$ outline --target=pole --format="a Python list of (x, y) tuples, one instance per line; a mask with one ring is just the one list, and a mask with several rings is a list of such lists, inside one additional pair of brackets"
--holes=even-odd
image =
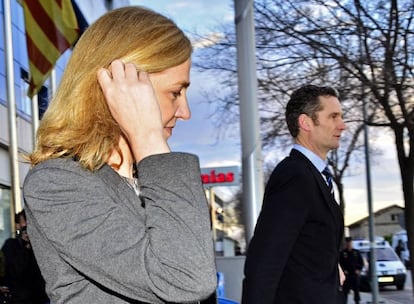
[(217, 242), (216, 220), (216, 215), (215, 198), (215, 194), (212, 186), (211, 188), (210, 186), (209, 191), (210, 208), (211, 216), (212, 228), (213, 238), (214, 242)]
[[(372, 304), (378, 304), (378, 292), (379, 294), (377, 278), (376, 255), (375, 228), (374, 214), (373, 209), (372, 196), (371, 177), (370, 164), (368, 132), (366, 103), (364, 96), (365, 92), (362, 77), (361, 78), (361, 88), (362, 108), (364, 127), (364, 150), (365, 154), (366, 176), (368, 209), (369, 219), (369, 227), (370, 255), (369, 266), (372, 300)], [(363, 41), (364, 33), (361, 18), (361, 12), (362, 8), (359, 0), (355, 1), (357, 10), (359, 23), (358, 24), (359, 41), (360, 63), (361, 75), (364, 70), (364, 54)]]
[(50, 75), (50, 94), (51, 98), (53, 98), (56, 92), (57, 87), (56, 72), (55, 68), (52, 68)]
[(256, 56), (254, 23), (253, 10), (254, 8), (252, 0), (234, 0), (235, 8), (235, 17), (237, 44), (238, 72), (238, 82), (240, 105), (240, 122), (242, 149), (243, 202), (245, 213), (246, 243), (248, 243), (253, 235), (255, 225), (260, 210), (263, 193), (263, 183), (262, 164), (261, 145), (257, 96)]
[[(11, 17), (11, 12), (10, 1), (3, 1), (4, 15), (4, 28), (6, 71), (6, 79), (7, 93), (9, 124), (9, 152), (11, 176), (11, 182), (12, 192), (10, 208), (10, 212), (12, 227), (14, 224), (14, 215), (16, 211), (20, 211), (22, 207), (21, 202), (20, 180), (19, 176), (18, 159), (18, 149), (16, 123), (16, 108), (15, 101), (14, 80), (13, 57), (12, 32)], [(12, 228), (14, 232), (15, 227)]]
[(378, 302), (378, 285), (377, 278), (376, 255), (375, 228), (375, 223), (373, 210), (371, 182), (370, 163), (369, 151), (368, 128), (366, 121), (367, 117), (366, 110), (366, 103), (364, 98), (363, 101), (363, 108), (364, 130), (364, 145), (365, 155), (366, 171), (367, 193), (368, 206), (369, 218), (369, 229), (370, 251), (371, 252), (370, 257), (369, 266), (371, 283), (372, 303), (377, 304)]
[(33, 96), (31, 100), (32, 112), (32, 132), (33, 144), (33, 148), (35, 148), (36, 140), (36, 134), (39, 124), (39, 111), (38, 100), (38, 96), (37, 94)]

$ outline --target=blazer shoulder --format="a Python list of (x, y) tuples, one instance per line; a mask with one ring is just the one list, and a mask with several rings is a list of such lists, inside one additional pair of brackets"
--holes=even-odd
[(39, 171), (42, 171), (46, 169), (53, 169), (71, 171), (81, 172), (85, 171), (85, 174), (87, 170), (83, 168), (80, 164), (80, 163), (73, 159), (69, 158), (56, 158), (54, 159), (49, 159), (38, 164), (33, 167), (29, 170), (28, 176), (35, 173)]
[(98, 178), (99, 174), (97, 172), (101, 171), (105, 166), (96, 171), (93, 172), (84, 168), (76, 160), (70, 159), (61, 158), (57, 159), (53, 159), (47, 160), (31, 168), (25, 178), (23, 186), (23, 191), (24, 195), (31, 193), (36, 193), (40, 191), (62, 191), (62, 189), (67, 189), (75, 187), (79, 187), (83, 189), (86, 187), (94, 188), (95, 187), (103, 187), (103, 178)]
[(309, 170), (313, 170), (317, 171), (316, 169), (310, 160), (304, 155), (300, 152), (295, 150), (292, 150), (289, 156), (286, 157), (276, 166), (275, 171), (280, 171), (287, 175), (292, 175), (303, 174), (308, 173)]

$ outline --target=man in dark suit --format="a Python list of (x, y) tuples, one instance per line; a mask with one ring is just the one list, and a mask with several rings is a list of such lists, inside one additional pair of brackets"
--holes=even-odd
[(15, 215), (16, 233), (16, 238), (8, 238), (3, 245), (1, 250), (4, 256), (5, 268), (5, 276), (2, 283), (8, 287), (10, 298), (3, 298), (4, 302), (0, 303), (31, 304), (45, 304), (49, 302), (45, 289), (45, 282), (42, 276), (33, 252), (27, 231), (26, 212), (23, 210)]
[(359, 294), (360, 286), (360, 273), (364, 265), (363, 259), (361, 254), (359, 250), (353, 248), (353, 242), (352, 237), (345, 237), (345, 247), (340, 253), (339, 261), (342, 269), (345, 275), (345, 280), (343, 286), (343, 290), (345, 298), (345, 303), (347, 303), (348, 293), (349, 295), (350, 290), (353, 290), (354, 296), (354, 300), (355, 304), (360, 304), (360, 292)]
[(322, 172), (327, 166), (327, 155), (329, 151), (338, 148), (341, 134), (345, 127), (337, 93), (333, 88), (308, 85), (293, 92), (286, 108), (286, 119), (289, 130), (295, 140), (295, 144), (289, 156), (279, 163), (272, 173), (266, 187), (262, 209), (256, 225), (254, 235), (249, 245), (246, 259), (242, 301), (243, 304), (330, 304), (343, 303), (344, 298), (340, 288), (342, 278), (338, 260), (343, 232), (343, 216), (332, 192), (332, 178), (325, 178)]

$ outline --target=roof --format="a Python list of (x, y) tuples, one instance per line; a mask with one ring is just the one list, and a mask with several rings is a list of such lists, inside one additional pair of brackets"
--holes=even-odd
[[(404, 212), (404, 208), (396, 204), (395, 204), (384, 208), (380, 209), (375, 212), (374, 211), (374, 216), (378, 216), (383, 214), (394, 208), (399, 209)], [(357, 226), (363, 223), (369, 219), (369, 216), (367, 216), (347, 226), (350, 227)]]

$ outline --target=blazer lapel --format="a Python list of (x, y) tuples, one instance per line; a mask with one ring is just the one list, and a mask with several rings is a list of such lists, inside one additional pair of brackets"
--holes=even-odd
[(327, 204), (331, 211), (335, 214), (335, 208), (336, 210), (339, 206), (334, 196), (330, 191), (328, 186), (327, 186), (326, 182), (320, 172), (312, 165), (313, 167), (312, 174), (314, 175), (323, 194), (324, 200)]
[(312, 174), (316, 180), (319, 187), (323, 195), (323, 199), (325, 203), (328, 207), (332, 215), (336, 217), (339, 210), (340, 212), (339, 206), (334, 197), (330, 192), (325, 180), (321, 173), (317, 169), (307, 157), (300, 152), (292, 148), (291, 156), (296, 158), (303, 162), (309, 169)]
[(336, 200), (334, 196), (330, 191), (325, 181), (325, 179), (317, 169), (313, 165), (310, 161), (309, 162), (312, 167), (312, 173), (317, 180), (319, 186), (323, 194), (324, 202), (327, 205), (328, 209), (338, 224), (335, 228), (337, 231), (337, 245), (339, 249), (341, 245), (341, 240), (343, 233), (343, 226), (344, 222), (342, 213), (339, 205)]
[(336, 229), (337, 239), (337, 243), (338, 249), (340, 248), (342, 239), (344, 222), (342, 213), (339, 206), (334, 197), (330, 192), (328, 187), (323, 176), (322, 175), (307, 157), (300, 152), (294, 149), (292, 149), (290, 156), (301, 162), (306, 166), (307, 166), (314, 179), (316, 180), (319, 187), (321, 191), (321, 199), (328, 209), (331, 214), (333, 219), (336, 224), (336, 226), (332, 228)]

